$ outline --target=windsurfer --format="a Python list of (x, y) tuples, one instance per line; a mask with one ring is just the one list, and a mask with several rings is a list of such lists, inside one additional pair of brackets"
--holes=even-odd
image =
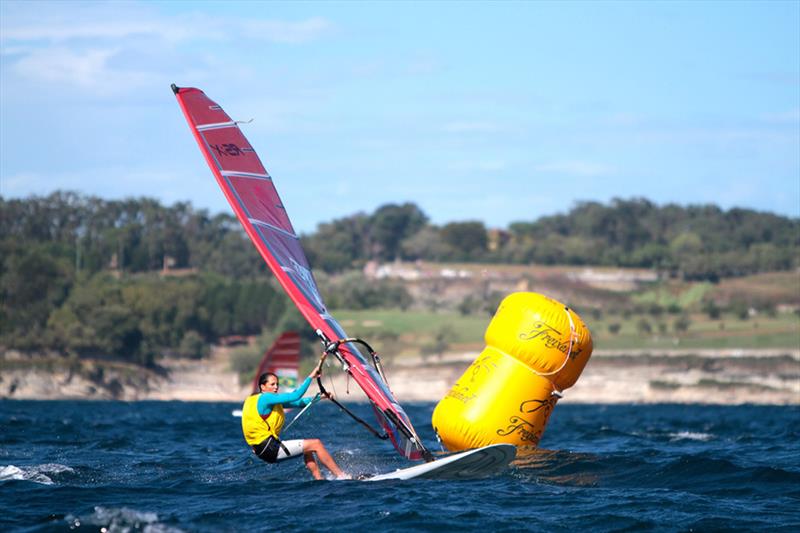
[(245, 439), (259, 458), (267, 462), (272, 463), (303, 455), (305, 464), (315, 479), (324, 479), (317, 463), (317, 459), (339, 479), (349, 479), (348, 475), (341, 470), (319, 439), (298, 439), (283, 441), (278, 438), (285, 422), (284, 407), (302, 407), (307, 405), (314, 399), (310, 397), (302, 398), (313, 380), (320, 375), (324, 355), (307, 378), (292, 393), (278, 393), (279, 384), (277, 375), (269, 372), (261, 374), (259, 381), (260, 392), (250, 396), (245, 400), (242, 410), (242, 427)]
[[(238, 125), (219, 105), (197, 88), (179, 87), (173, 84), (172, 89), (211, 170), (247, 234), (281, 285), (308, 323), (325, 338), (333, 340), (342, 366), (369, 398), (377, 420), (383, 430), (383, 435), (362, 420), (347, 412), (377, 437), (390, 440), (402, 457), (412, 460), (431, 457), (414, 430), (407, 415), (394, 398), (379, 367), (376, 355), (372, 354), (375, 370), (352, 342), (341, 327), (329, 313), (322, 299), (300, 241), (288, 217), (272, 179)], [(277, 407), (262, 406), (261, 386), (245, 404), (250, 406), (248, 421), (243, 417), (246, 438), (251, 446), (269, 444), (273, 450), (277, 445), (276, 459), (280, 459), (278, 438), (283, 422), (283, 414), (276, 414)], [(325, 464), (323, 457), (330, 455), (311, 449), (316, 445), (306, 439), (299, 453), (316, 455)], [(273, 441), (265, 442), (272, 435)]]

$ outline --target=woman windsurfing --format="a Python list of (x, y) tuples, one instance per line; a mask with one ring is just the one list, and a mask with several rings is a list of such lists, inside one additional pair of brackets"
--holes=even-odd
[(252, 448), (257, 457), (269, 463), (274, 463), (303, 455), (305, 464), (315, 479), (324, 479), (317, 463), (317, 459), (340, 480), (351, 478), (341, 470), (319, 439), (298, 439), (283, 441), (279, 438), (285, 420), (284, 407), (304, 407), (313, 401), (312, 397), (302, 398), (314, 378), (319, 377), (325, 354), (306, 379), (292, 393), (278, 393), (279, 384), (277, 375), (269, 372), (263, 373), (259, 378), (259, 392), (248, 397), (243, 404), (242, 413), (242, 428), (245, 440)]

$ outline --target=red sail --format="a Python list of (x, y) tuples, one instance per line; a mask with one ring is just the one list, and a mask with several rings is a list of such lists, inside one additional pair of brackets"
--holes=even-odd
[(300, 349), (300, 335), (295, 332), (283, 332), (266, 352), (255, 374), (252, 387), (252, 393), (254, 394), (260, 391), (259, 380), (260, 375), (265, 372), (272, 372), (278, 376), (281, 392), (290, 392), (297, 387)]
[[(197, 88), (179, 88), (173, 85), (173, 90), (198, 144), (220, 187), (251, 240), (282, 286), (310, 325), (316, 330), (320, 330), (331, 340), (348, 338), (343, 329), (327, 311), (304, 253), (271, 178), (252, 147), (233, 120), (217, 104)], [(400, 453), (410, 459), (420, 459), (424, 449), (407, 416), (381, 377), (352, 343), (343, 343), (339, 349), (346, 363), (345, 369), (362, 389), (373, 404), (376, 417)]]

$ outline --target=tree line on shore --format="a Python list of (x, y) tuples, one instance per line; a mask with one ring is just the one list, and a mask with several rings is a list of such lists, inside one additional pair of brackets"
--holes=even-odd
[(738, 208), (725, 211), (714, 205), (687, 206), (668, 205), (660, 207), (645, 199), (615, 200), (606, 205), (596, 202), (580, 202), (567, 213), (543, 217), (531, 222), (515, 222), (503, 229), (487, 229), (483, 223), (475, 221), (450, 222), (441, 226), (432, 225), (425, 214), (414, 204), (384, 205), (370, 215), (360, 213), (319, 225), (317, 231), (306, 238), (306, 247), (317, 266), (329, 271), (343, 270), (371, 259), (390, 261), (397, 259), (448, 262), (480, 262), (514, 264), (614, 266), (650, 268), (692, 281), (716, 281), (722, 278), (771, 271), (789, 270), (800, 265), (797, 248), (800, 243), (800, 220), (752, 210)]
[[(47, 196), (0, 200), (0, 348), (34, 352), (50, 351), (96, 357), (108, 355), (151, 366), (160, 355), (202, 355), (207, 345), (227, 336), (256, 334), (265, 328), (286, 328), (299, 320), (232, 214), (211, 215), (184, 202), (165, 207), (152, 198), (110, 200), (61, 191)], [(691, 280), (714, 280), (732, 276), (799, 267), (800, 220), (746, 209), (723, 210), (714, 206), (658, 206), (644, 199), (614, 200), (607, 205), (594, 202), (578, 203), (570, 212), (512, 224), (506, 229), (489, 229), (477, 221), (451, 222), (437, 227), (414, 203), (384, 205), (370, 214), (360, 213), (321, 224), (314, 233), (301, 237), (311, 263), (320, 276), (361, 268), (368, 261), (413, 260), (622, 266), (652, 268)], [(324, 295), (330, 306), (356, 308), (409, 305), (409, 296), (400, 285), (386, 280), (370, 286), (345, 275), (341, 284), (322, 283)]]

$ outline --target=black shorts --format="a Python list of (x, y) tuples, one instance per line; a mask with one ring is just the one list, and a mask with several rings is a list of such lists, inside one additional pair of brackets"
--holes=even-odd
[(260, 443), (255, 445), (252, 447), (254, 452), (258, 457), (266, 462), (271, 463), (277, 462), (277, 456), (282, 444), (277, 438), (271, 436)]

